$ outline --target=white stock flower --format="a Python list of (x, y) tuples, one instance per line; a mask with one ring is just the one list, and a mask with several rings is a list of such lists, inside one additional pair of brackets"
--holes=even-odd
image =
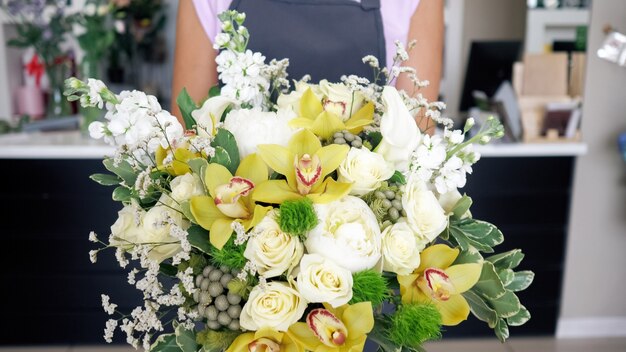
[(105, 126), (102, 122), (98, 121), (95, 121), (88, 125), (88, 130), (91, 138), (98, 139), (100, 139), (105, 136), (106, 130)]
[(219, 122), (225, 110), (234, 103), (234, 100), (230, 98), (222, 96), (216, 96), (210, 98), (205, 101), (200, 109), (194, 110), (191, 114), (197, 124), (198, 130), (198, 135), (202, 137), (207, 137), (214, 136), (216, 132), (216, 127)]
[(381, 143), (377, 148), (376, 152), (384, 156), (385, 160), (394, 164), (395, 168), (403, 173), (409, 169), (409, 160), (411, 155), (419, 143), (420, 137), (420, 132), (414, 119), (404, 103), (403, 99), (395, 88), (386, 85), (382, 94), (382, 99), (384, 107), (384, 112), (381, 120), (380, 131), (383, 137)]
[(376, 216), (365, 202), (359, 198), (352, 196), (348, 196), (328, 204), (316, 204), (315, 209), (319, 219), (319, 224), (308, 233), (305, 246), (309, 254), (319, 254), (332, 260), (340, 266), (349, 270), (354, 273), (372, 268), (377, 264), (381, 255), (381, 235)]
[(293, 135), (297, 131), (288, 125), (291, 120), (297, 116), (293, 111), (286, 109), (280, 109), (276, 112), (266, 112), (256, 109), (248, 109), (234, 110), (228, 113), (224, 122), (224, 128), (230, 131), (236, 139), (241, 159), (251, 154), (256, 153), (258, 145), (263, 144), (276, 144), (286, 146)]
[(348, 120), (352, 114), (362, 108), (365, 102), (365, 98), (361, 92), (353, 92), (347, 85), (340, 83), (331, 83), (326, 80), (321, 80), (319, 84), (319, 89), (323, 96), (323, 102), (324, 110), (340, 117), (344, 121)]
[(137, 206), (133, 205), (128, 205), (118, 212), (118, 217), (110, 229), (112, 235), (110, 239), (110, 245), (126, 248), (131, 248), (135, 242), (136, 244), (143, 229), (141, 221), (145, 212)]
[(174, 237), (170, 234), (170, 229), (171, 225), (167, 222), (168, 216), (177, 225), (184, 229), (188, 227), (184, 222), (181, 214), (165, 206), (155, 206), (146, 212), (143, 218), (143, 229), (138, 237), (138, 242), (143, 243), (152, 247), (149, 253), (149, 258), (159, 263), (168, 258), (172, 257), (182, 250), (179, 240)]
[(382, 242), (383, 270), (395, 273), (399, 275), (407, 275), (412, 273), (415, 269), (419, 267), (420, 261), (420, 257), (419, 253), (423, 249), (425, 245), (424, 241), (419, 241), (414, 232), (406, 222), (399, 222), (386, 228), (382, 234)]
[(352, 290), (353, 282), (352, 273), (348, 270), (339, 266), (331, 260), (318, 254), (306, 254), (302, 259), (300, 266), (300, 271), (297, 277), (297, 286), (298, 290), (303, 297), (310, 302), (315, 303), (327, 303), (334, 307), (338, 307), (348, 303), (352, 298), (353, 294)]
[(262, 287), (258, 285), (252, 289), (248, 299), (242, 309), (240, 317), (240, 323), (241, 327), (247, 330), (254, 331), (264, 328), (270, 328), (282, 332), (287, 331), (289, 327), (301, 318), (307, 306), (307, 302), (303, 299), (297, 290), (284, 282), (273, 281), (268, 283)]
[(194, 174), (188, 173), (181, 176), (176, 177), (172, 180), (170, 184), (171, 190), (171, 197), (178, 202), (182, 202), (190, 200), (194, 196), (204, 195), (204, 187), (199, 177)]
[(274, 214), (270, 212), (261, 222), (254, 227), (254, 234), (248, 241), (243, 255), (255, 265), (259, 274), (267, 278), (277, 277), (297, 266), (304, 252), (304, 247), (298, 237), (284, 233), (274, 219)]
[(350, 194), (358, 196), (364, 195), (380, 187), (382, 182), (392, 177), (395, 171), (391, 165), (384, 159), (382, 155), (372, 152), (364, 148), (351, 148), (346, 158), (341, 164), (338, 169), (338, 182), (352, 183)]
[(447, 218), (444, 210), (439, 203), (433, 192), (429, 189), (425, 182), (414, 174), (410, 176), (402, 196), (402, 205), (407, 214), (407, 220), (410, 227), (417, 235), (430, 242), (436, 238), (447, 226)]

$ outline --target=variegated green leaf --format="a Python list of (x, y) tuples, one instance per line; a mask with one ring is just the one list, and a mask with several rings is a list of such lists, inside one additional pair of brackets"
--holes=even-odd
[(467, 195), (463, 195), (463, 196), (456, 204), (453, 209), (453, 213), (454, 217), (459, 219), (464, 215), (465, 215), (470, 208), (473, 202), (471, 198)]
[(514, 271), (510, 269), (504, 269), (498, 271), (498, 274), (502, 282), (505, 287), (513, 281), (514, 277)]
[(173, 334), (163, 334), (165, 335), (160, 335), (151, 347), (150, 352), (183, 352), (176, 342), (176, 336)]
[(492, 263), (490, 262), (484, 262), (482, 267), (481, 276), (479, 280), (472, 289), (476, 293), (485, 298), (491, 300), (496, 299), (507, 293)]
[(522, 305), (521, 304), (519, 312), (513, 316), (506, 319), (507, 322), (509, 326), (520, 326), (526, 323), (531, 317), (531, 315), (527, 308)]
[(506, 291), (506, 293), (496, 299), (488, 300), (489, 305), (496, 311), (499, 317), (503, 318), (507, 318), (511, 317), (515, 315), (519, 312), (521, 306), (520, 302), (518, 298), (514, 293), (510, 291)]
[(520, 264), (524, 257), (524, 254), (519, 249), (515, 249), (504, 253), (502, 253), (485, 258), (494, 264), (498, 268), (502, 268), (514, 269)]
[(505, 288), (514, 292), (518, 292), (526, 289), (533, 282), (535, 274), (531, 271), (518, 271), (520, 272), (515, 272), (513, 280)]
[(498, 317), (495, 311), (487, 305), (483, 299), (477, 294), (470, 290), (462, 294), (469, 304), (471, 312), (480, 320), (488, 323), (490, 328), (494, 328), (498, 320)]
[(509, 330), (507, 325), (504, 319), (500, 319), (496, 325), (494, 331), (496, 335), (501, 342), (505, 342), (508, 339), (509, 335)]

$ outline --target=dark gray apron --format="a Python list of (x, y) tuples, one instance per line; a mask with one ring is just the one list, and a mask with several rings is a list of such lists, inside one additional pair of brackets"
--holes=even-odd
[(233, 0), (230, 8), (247, 14), (245, 24), (251, 36), (248, 48), (266, 55), (266, 60), (288, 58), (291, 62), (288, 70), (290, 79), (299, 79), (306, 74), (310, 74), (314, 83), (322, 79), (338, 82), (341, 76), (353, 74), (373, 80), (373, 69), (361, 61), (365, 55), (372, 55), (378, 58), (382, 67), (386, 62), (384, 30), (380, 11), (380, 0), (364, 0), (360, 2), (349, 0)]

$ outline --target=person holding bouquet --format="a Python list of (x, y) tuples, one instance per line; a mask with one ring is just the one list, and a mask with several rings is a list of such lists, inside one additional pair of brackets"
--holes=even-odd
[[(314, 82), (324, 79), (337, 82), (341, 75), (353, 74), (373, 80), (373, 73), (370, 67), (361, 61), (364, 56), (373, 55), (382, 63), (381, 67), (392, 67), (396, 41), (406, 44), (415, 38), (417, 44), (413, 51), (421, 54), (411, 56), (404, 66), (415, 67), (420, 79), (429, 81), (430, 85), (420, 90), (424, 97), (431, 101), (437, 100), (442, 67), (443, 37), (443, 0), (332, 0), (326, 1), (302, 0), (187, 0), (179, 3), (176, 50), (173, 88), (174, 96), (185, 87), (195, 101), (205, 98), (209, 89), (218, 83), (215, 58), (218, 53), (214, 48), (216, 38), (221, 29), (217, 15), (228, 8), (247, 13), (246, 28), (252, 35), (248, 48), (255, 52), (263, 52), (267, 60), (289, 58), (290, 79), (300, 79), (305, 73), (309, 74)], [(397, 88), (412, 92), (413, 84), (405, 75), (401, 75), (395, 83)], [(180, 113), (173, 102), (174, 114), (180, 118)]]

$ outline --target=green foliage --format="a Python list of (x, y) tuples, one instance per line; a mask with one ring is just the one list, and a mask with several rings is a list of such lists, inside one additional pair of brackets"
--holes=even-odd
[(176, 342), (176, 334), (161, 334), (153, 344), (150, 349), (151, 352), (183, 352)]
[(472, 289), (463, 294), (470, 306), (471, 311), (478, 319), (487, 323), (494, 331), (496, 335), (501, 341), (505, 341), (509, 335), (508, 326), (520, 326), (527, 322), (531, 317), (529, 312), (520, 302), (515, 292), (520, 291), (528, 287), (534, 278), (534, 274), (529, 271), (514, 272), (514, 270), (520, 263), (524, 256), (520, 250), (513, 250), (486, 258), (484, 262), (479, 280)]
[(288, 201), (283, 202), (280, 206), (280, 211), (278, 212), (277, 221), (282, 231), (289, 234), (300, 237), (304, 239), (306, 233), (318, 225), (318, 219), (314, 210), (312, 201), (308, 198), (302, 198), (298, 200)]
[(473, 203), (472, 199), (468, 196), (467, 195), (463, 195), (462, 197), (457, 203), (453, 209), (453, 217), (457, 219), (461, 219), (469, 210), (471, 206)]
[(90, 176), (91, 177), (89, 178), (103, 186), (111, 186), (118, 185), (121, 183), (121, 179), (118, 176), (110, 174), (94, 174)]
[(258, 279), (254, 276), (248, 275), (247, 279), (243, 280), (238, 278), (235, 278), (229, 282), (227, 286), (229, 291), (230, 292), (235, 294), (241, 296), (244, 300), (248, 298), (252, 288), (258, 284)]
[(175, 266), (163, 262), (161, 263), (160, 264), (160, 268), (159, 272), (164, 275), (167, 276), (172, 277), (176, 277), (178, 270)]
[(214, 85), (216, 86), (211, 87), (208, 94), (209, 98), (216, 97), (214, 96), (219, 96), (221, 93), (221, 87), (218, 85)]
[(197, 109), (197, 105), (196, 104), (188, 93), (186, 89), (183, 89), (181, 93), (178, 96), (176, 101), (179, 108), (181, 112), (185, 125), (185, 129), (193, 129), (197, 123), (190, 113)]
[(116, 164), (112, 158), (104, 159), (103, 164), (107, 170), (120, 177), (127, 186), (132, 186), (135, 184), (137, 177), (137, 173), (127, 161), (123, 160)]
[(201, 227), (197, 225), (193, 225), (187, 230), (188, 234), (187, 239), (193, 247), (207, 254), (211, 252), (211, 246), (209, 240), (209, 232), (205, 230)]
[(182, 272), (186, 270), (187, 268), (192, 267), (194, 275), (198, 275), (202, 273), (203, 269), (209, 264), (208, 260), (204, 254), (198, 253), (191, 253), (189, 261), (183, 262), (179, 265), (177, 271)]
[(198, 344), (196, 341), (195, 331), (186, 329), (181, 325), (180, 325), (175, 321), (173, 324), (175, 331), (175, 336), (176, 343), (179, 347), (181, 351), (186, 352), (194, 352), (198, 351)]
[(211, 160), (212, 163), (217, 163), (226, 167), (234, 175), (240, 163), (240, 157), (236, 140), (232, 133), (225, 129), (220, 128), (211, 144), (215, 149), (215, 155)]
[(464, 251), (468, 251), (473, 248), (486, 253), (494, 253), (493, 247), (503, 242), (504, 238), (502, 232), (494, 225), (487, 222), (469, 218), (466, 219), (451, 219), (449, 228), (449, 232), (452, 242), (460, 247)]
[(239, 331), (215, 331), (207, 329), (197, 333), (196, 338), (196, 342), (203, 346), (201, 351), (206, 352), (220, 352), (224, 351), (228, 348), (241, 332)]
[(132, 197), (131, 195), (131, 191), (130, 189), (123, 186), (118, 186), (113, 192), (112, 199), (119, 202), (128, 203), (130, 202)]
[(405, 185), (407, 181), (406, 180), (406, 179), (402, 173), (398, 171), (395, 171), (394, 175), (389, 179), (389, 183), (390, 182), (398, 184)]
[(353, 296), (349, 303), (349, 304), (353, 304), (370, 301), (373, 307), (377, 307), (390, 297), (390, 291), (388, 287), (387, 280), (379, 273), (373, 270), (367, 270), (353, 274)]
[(428, 304), (404, 304), (399, 306), (394, 314), (389, 317), (390, 322), (389, 327), (386, 332), (389, 339), (398, 345), (410, 347), (419, 347), (426, 341), (437, 339), (441, 338), (441, 315), (435, 306)]
[(211, 257), (211, 261), (216, 265), (221, 266), (225, 266), (232, 269), (242, 269), (245, 265), (247, 261), (243, 254), (245, 250), (245, 246), (234, 245), (234, 236), (231, 236), (228, 241), (221, 250), (211, 245), (209, 253)]

